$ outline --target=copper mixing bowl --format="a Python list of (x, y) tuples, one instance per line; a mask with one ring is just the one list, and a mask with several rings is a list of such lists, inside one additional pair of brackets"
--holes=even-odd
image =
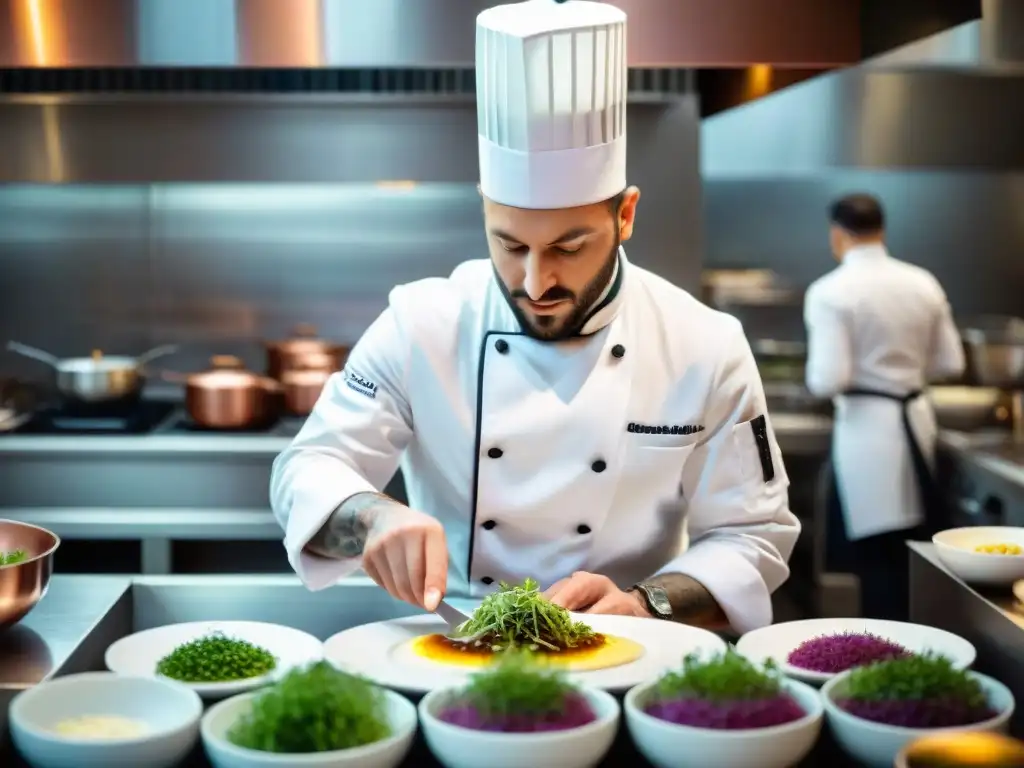
[(23, 549), (27, 555), (26, 559), (14, 564), (0, 567), (0, 631), (15, 624), (28, 614), (46, 593), (53, 570), (53, 556), (60, 544), (59, 537), (44, 528), (12, 520), (0, 519), (0, 552), (5, 553)]

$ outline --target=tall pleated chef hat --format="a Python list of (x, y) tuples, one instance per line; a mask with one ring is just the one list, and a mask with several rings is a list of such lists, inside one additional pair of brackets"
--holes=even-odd
[(591, 204), (614, 197), (626, 188), (626, 111), (627, 73), (625, 13), (612, 5), (584, 0), (527, 0), (486, 9), (477, 17), (476, 68), (481, 192), (499, 204), (530, 209), (558, 209)]

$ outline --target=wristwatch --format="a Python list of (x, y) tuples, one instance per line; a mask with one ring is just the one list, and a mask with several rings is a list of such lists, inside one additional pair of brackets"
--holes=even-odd
[(673, 615), (673, 610), (666, 591), (662, 587), (644, 583), (637, 583), (626, 592), (638, 592), (642, 597), (649, 612), (656, 618), (667, 620), (671, 620)]

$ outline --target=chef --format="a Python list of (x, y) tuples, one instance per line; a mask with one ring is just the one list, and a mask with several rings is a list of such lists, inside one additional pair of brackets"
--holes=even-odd
[[(639, 196), (626, 177), (626, 16), (612, 5), (579, 1), (530, 0), (483, 11), (476, 22), (480, 188), (490, 258), (462, 263), (448, 277), (427, 279), (393, 288), (388, 305), (353, 349), (344, 371), (332, 377), (302, 430), (273, 465), (271, 503), (283, 529), (290, 562), (309, 589), (329, 587), (361, 567), (392, 595), (432, 611), (443, 594), (479, 598), (504, 583), (536, 578), (553, 601), (572, 610), (645, 616), (746, 630), (771, 623), (771, 594), (785, 579), (800, 524), (788, 509), (786, 473), (767, 414), (760, 377), (740, 324), (629, 261), (620, 244), (632, 235)], [(379, 494), (401, 462), (410, 508)]]
[(942, 287), (928, 271), (893, 258), (885, 247), (885, 216), (880, 202), (868, 194), (851, 194), (830, 206), (830, 245), (840, 265), (811, 285), (805, 295), (805, 322), (808, 335), (807, 385), (813, 394), (834, 398), (836, 408), (832, 450), (833, 478), (827, 525), (827, 557), (830, 569), (851, 572), (860, 578), (862, 615), (872, 618), (907, 620), (909, 594), (908, 555), (904, 540), (924, 537), (929, 524), (937, 524), (941, 509), (932, 476), (936, 427), (934, 414), (924, 390), (929, 380), (959, 376), (964, 368), (963, 347)]

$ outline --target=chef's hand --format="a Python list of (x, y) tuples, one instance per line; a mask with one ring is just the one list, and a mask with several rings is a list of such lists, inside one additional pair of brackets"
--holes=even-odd
[(595, 614), (609, 614), (652, 618), (652, 616), (639, 593), (620, 590), (608, 577), (578, 570), (569, 578), (558, 581), (544, 593), (544, 597), (553, 603), (571, 611)]
[(397, 503), (375, 509), (363, 552), (362, 564), (367, 575), (394, 597), (430, 611), (435, 610), (446, 590), (448, 554), (443, 526), (435, 518)]

